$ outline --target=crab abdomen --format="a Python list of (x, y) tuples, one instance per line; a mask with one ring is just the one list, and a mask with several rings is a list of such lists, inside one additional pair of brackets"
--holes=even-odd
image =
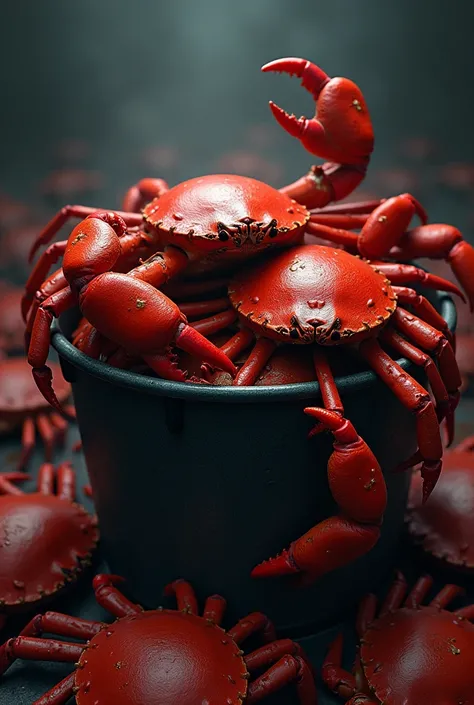
[(418, 609), (402, 608), (375, 621), (363, 636), (361, 644), (361, 659), (367, 682), (380, 702), (390, 705), (445, 705), (449, 703), (462, 703), (468, 705), (474, 702), (474, 625), (450, 612), (432, 607), (423, 607)]
[(387, 279), (364, 260), (338, 249), (319, 245), (304, 245), (275, 253), (272, 257), (240, 272), (230, 283), (229, 294), (232, 303), (249, 327), (269, 337), (282, 341), (309, 344), (315, 342), (322, 345), (335, 345), (348, 342), (356, 342), (372, 335), (385, 324), (395, 310), (396, 297)]

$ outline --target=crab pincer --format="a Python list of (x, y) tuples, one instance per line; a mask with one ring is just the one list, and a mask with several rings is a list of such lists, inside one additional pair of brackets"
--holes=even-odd
[(370, 551), (379, 539), (381, 525), (387, 502), (387, 493), (383, 475), (377, 460), (365, 441), (358, 435), (353, 425), (338, 412), (320, 408), (306, 408), (304, 412), (320, 421), (317, 430), (330, 430), (334, 437), (333, 451), (328, 462), (328, 479), (331, 492), (340, 509), (340, 513), (317, 524), (276, 557), (265, 561), (253, 569), (252, 576), (258, 578), (298, 574), (301, 583), (312, 582), (322, 575), (346, 564)]
[(291, 135), (297, 138), (308, 152), (328, 160), (327, 164), (312, 169), (308, 175), (283, 190), (293, 196), (304, 194), (303, 203), (312, 208), (322, 207), (334, 200), (339, 200), (350, 194), (363, 179), (373, 150), (374, 136), (369, 112), (363, 95), (359, 87), (349, 79), (341, 77), (331, 78), (318, 66), (302, 58), (289, 57), (271, 61), (262, 67), (262, 72), (280, 72), (301, 78), (303, 86), (315, 99), (317, 115), (309, 119), (290, 114), (271, 101), (270, 107), (277, 122)]

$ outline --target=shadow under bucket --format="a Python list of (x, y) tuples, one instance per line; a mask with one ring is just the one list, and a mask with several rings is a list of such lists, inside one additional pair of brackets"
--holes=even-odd
[[(266, 612), (282, 633), (303, 634), (338, 620), (365, 592), (375, 589), (393, 567), (404, 520), (409, 473), (391, 473), (398, 463), (410, 456), (417, 448), (414, 419), (372, 371), (336, 378), (347, 416), (374, 452), (384, 472), (388, 489), (388, 505), (379, 542), (368, 555), (323, 577), (310, 587), (296, 590), (287, 579), (251, 580), (249, 571), (262, 560), (277, 553), (319, 521), (338, 512), (327, 483), (327, 464), (332, 448), (332, 434), (321, 434), (308, 441), (311, 420), (302, 413), (306, 405), (321, 405), (318, 383), (264, 387), (216, 387), (170, 382), (109, 367), (80, 353), (65, 337), (73, 330), (66, 318), (53, 326), (52, 339), (65, 375), (72, 385), (84, 451), (101, 529), (103, 553), (112, 571), (126, 577), (128, 594), (146, 607), (161, 605), (164, 585), (181, 576), (191, 582), (201, 598), (217, 592), (228, 600), (228, 619), (235, 620), (255, 610)], [(456, 327), (455, 307), (448, 296), (430, 296), (452, 330)], [(397, 361), (422, 383), (426, 382), (419, 370), (405, 360)]]

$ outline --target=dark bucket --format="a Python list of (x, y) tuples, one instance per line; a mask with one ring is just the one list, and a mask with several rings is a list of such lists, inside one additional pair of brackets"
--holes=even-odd
[[(377, 456), (387, 481), (389, 501), (379, 543), (369, 554), (344, 568), (327, 575), (310, 587), (296, 591), (286, 580), (251, 580), (249, 570), (263, 559), (275, 554), (319, 521), (337, 511), (328, 489), (326, 466), (333, 445), (330, 433), (307, 439), (312, 423), (303, 413), (304, 406), (321, 404), (318, 383), (267, 387), (212, 387), (169, 382), (116, 369), (91, 359), (74, 348), (57, 325), (53, 330), (53, 345), (59, 353), (65, 376), (72, 384), (85, 455), (101, 527), (103, 552), (112, 571), (126, 577), (129, 595), (149, 608), (160, 604), (165, 584), (181, 576), (191, 581), (201, 598), (217, 592), (227, 597), (229, 619), (235, 619), (257, 609), (265, 612), (282, 632), (307, 633), (336, 620), (368, 591), (377, 587), (393, 567), (404, 520), (408, 475), (390, 472), (417, 449), (414, 420), (378, 378), (370, 371), (337, 378), (346, 414)], [(455, 308), (449, 297), (441, 296), (434, 301), (453, 331), (455, 324)], [(399, 364), (423, 383), (420, 371), (402, 359)], [(67, 336), (71, 331), (65, 319), (61, 323)]]

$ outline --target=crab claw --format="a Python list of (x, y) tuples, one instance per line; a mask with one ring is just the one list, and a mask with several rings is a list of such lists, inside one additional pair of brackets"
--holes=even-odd
[(318, 430), (322, 426), (334, 434), (334, 450), (328, 462), (328, 479), (331, 492), (339, 507), (340, 514), (321, 521), (293, 543), (279, 555), (264, 562), (254, 568), (251, 575), (257, 578), (299, 574), (301, 584), (306, 585), (322, 575), (347, 564), (365, 554), (375, 545), (380, 535), (380, 527), (387, 500), (386, 487), (381, 469), (371, 450), (355, 430), (352, 423), (335, 411), (317, 408), (306, 408), (305, 412), (319, 421)]
[(356, 84), (345, 78), (331, 78), (316, 65), (304, 59), (291, 57), (279, 59), (262, 66), (262, 72), (280, 72), (296, 76), (302, 79), (302, 84), (312, 95), (316, 103), (317, 116), (310, 119), (289, 114), (277, 105), (270, 101), (270, 107), (278, 123), (291, 135), (299, 139), (304, 147), (311, 153), (333, 162), (360, 166), (365, 169), (373, 148), (373, 130), (368, 110), (362, 93)]

